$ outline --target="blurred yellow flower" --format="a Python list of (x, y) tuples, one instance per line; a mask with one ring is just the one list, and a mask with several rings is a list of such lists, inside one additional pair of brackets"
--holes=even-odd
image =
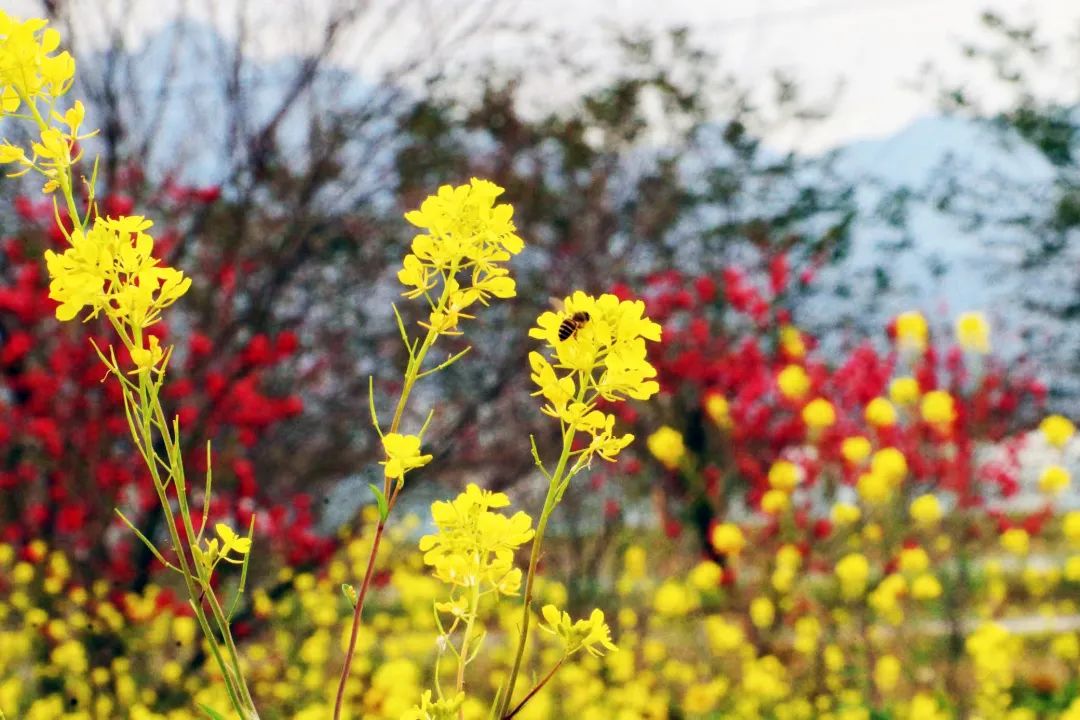
[(797, 485), (801, 482), (803, 474), (802, 468), (789, 461), (783, 460), (777, 460), (771, 466), (768, 473), (768, 481), (771, 488), (787, 492), (793, 491)]
[(792, 325), (784, 325), (780, 328), (779, 335), (781, 347), (788, 356), (795, 359), (802, 358), (806, 352), (806, 346), (801, 331), (796, 327)]
[(839, 526), (851, 525), (858, 521), (862, 513), (857, 506), (847, 503), (839, 502), (834, 504), (831, 510), (831, 518), (834, 523)]
[(712, 421), (719, 427), (723, 429), (729, 429), (732, 425), (732, 420), (730, 416), (730, 409), (728, 401), (723, 395), (714, 392), (707, 395), (705, 402), (705, 408), (706, 412)]
[(897, 420), (897, 413), (895, 408), (890, 401), (882, 397), (878, 397), (871, 400), (867, 405), (865, 409), (865, 418), (867, 422), (876, 427), (890, 427), (896, 424)]
[(942, 587), (938, 579), (934, 575), (927, 573), (918, 575), (912, 582), (911, 587), (911, 594), (914, 599), (919, 600), (930, 600), (938, 598), (942, 593)]
[(873, 675), (875, 684), (879, 691), (883, 693), (891, 693), (896, 687), (900, 679), (902, 667), (899, 659), (892, 654), (881, 656), (875, 663)]
[(990, 331), (988, 322), (983, 314), (978, 312), (966, 312), (957, 317), (955, 330), (958, 343), (966, 350), (983, 354), (990, 352), (989, 337)]
[(898, 485), (906, 477), (908, 470), (907, 462), (903, 453), (895, 447), (886, 447), (874, 453), (871, 459), (871, 471), (880, 475), (894, 487)]
[(835, 567), (835, 573), (840, 582), (841, 592), (845, 599), (851, 600), (861, 597), (865, 590), (869, 578), (870, 566), (866, 557), (858, 553), (852, 553), (845, 556), (838, 561)]
[(895, 330), (897, 343), (903, 350), (925, 351), (928, 340), (928, 326), (924, 317), (920, 312), (911, 311), (902, 313), (895, 318)]
[(853, 436), (843, 439), (841, 446), (841, 453), (847, 462), (853, 465), (858, 465), (865, 461), (872, 451), (872, 446), (869, 440), (863, 436)]
[(1003, 549), (1017, 556), (1024, 556), (1028, 554), (1030, 546), (1030, 538), (1028, 533), (1022, 528), (1010, 528), (1001, 534), (1000, 539), (1000, 543)]
[(929, 424), (939, 426), (948, 426), (956, 420), (956, 412), (954, 399), (947, 391), (939, 390), (933, 390), (924, 395), (921, 402), (920, 410), (923, 420)]
[(740, 528), (736, 525), (732, 523), (721, 523), (714, 527), (711, 534), (711, 541), (714, 549), (719, 553), (727, 555), (738, 555), (746, 544), (745, 538)]
[(782, 395), (789, 399), (800, 400), (809, 392), (811, 384), (810, 378), (802, 366), (795, 364), (788, 364), (777, 374), (777, 385)]
[(789, 494), (781, 490), (772, 489), (766, 492), (761, 499), (761, 511), (770, 515), (775, 515), (780, 513), (787, 509), (790, 505), (790, 498)]
[(1068, 470), (1059, 465), (1051, 465), (1044, 468), (1039, 477), (1039, 489), (1043, 492), (1050, 495), (1057, 495), (1069, 487), (1071, 479), (1071, 475)]
[(768, 597), (762, 596), (757, 596), (751, 602), (749, 612), (754, 626), (760, 629), (765, 629), (772, 626), (775, 618), (775, 607), (772, 601)]
[(889, 395), (891, 400), (898, 405), (910, 406), (917, 402), (921, 394), (921, 390), (918, 382), (915, 378), (909, 377), (898, 377), (891, 381), (889, 387)]
[(647, 437), (646, 444), (651, 454), (663, 465), (670, 470), (676, 470), (685, 454), (685, 447), (682, 434), (668, 426), (662, 426)]
[(817, 398), (808, 403), (802, 410), (802, 418), (806, 425), (813, 431), (825, 429), (833, 425), (836, 421), (836, 413), (832, 404), (827, 400), (823, 398)]
[(1060, 415), (1055, 414), (1044, 418), (1039, 427), (1040, 431), (1047, 442), (1051, 445), (1059, 448), (1063, 447), (1072, 438), (1075, 433), (1075, 427), (1071, 420)]
[(942, 512), (938, 498), (932, 494), (924, 494), (914, 499), (911, 504), (909, 509), (909, 513), (912, 519), (918, 524), (924, 527), (932, 526), (938, 522), (942, 516)]

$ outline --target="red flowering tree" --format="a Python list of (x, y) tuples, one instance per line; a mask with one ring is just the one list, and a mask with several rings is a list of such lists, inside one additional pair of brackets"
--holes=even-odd
[[(795, 525), (820, 538), (830, 532), (829, 508), (849, 487), (866, 493), (872, 451), (893, 447), (906, 459), (905, 483), (914, 490), (948, 492), (962, 509), (1016, 493), (1020, 430), (1031, 427), (1045, 398), (1045, 388), (1022, 366), (1009, 369), (988, 355), (975, 337), (965, 339), (969, 347), (932, 333), (918, 314), (906, 314), (889, 325), (887, 339), (855, 341), (840, 351), (823, 351), (814, 337), (794, 326), (791, 310), (801, 290), (813, 280), (812, 268), (793, 279), (785, 254), (766, 258), (759, 272), (729, 267), (718, 276), (689, 277), (673, 271), (650, 276), (642, 292), (650, 314), (664, 325), (664, 342), (655, 359), (663, 396), (647, 418), (626, 416), (646, 436), (664, 424), (677, 433), (655, 435), (650, 442), (654, 457), (665, 466), (660, 510), (671, 534), (688, 521), (696, 527), (706, 548), (710, 529), (736, 507), (776, 521), (781, 496), (770, 491), (797, 483), (801, 492), (785, 495)], [(630, 294), (629, 288), (617, 287), (617, 294)]]
[[(69, 552), (80, 580), (106, 578), (114, 588), (141, 587), (160, 566), (121, 523), (113, 508), (119, 508), (148, 537), (158, 533), (160, 506), (143, 464), (132, 444), (117, 383), (107, 379), (93, 345), (108, 351), (108, 334), (100, 319), (73, 328), (56, 323), (41, 254), (62, 244), (51, 201), (19, 197), (16, 203), (21, 228), (0, 241), (3, 257), (0, 278), (0, 448), (0, 539), (28, 549), (35, 539)], [(303, 411), (300, 397), (274, 390), (274, 377), (289, 372), (298, 339), (291, 331), (252, 335), (237, 349), (225, 349), (212, 339), (216, 329), (198, 318), (178, 316), (187, 326), (173, 336), (168, 322), (154, 325), (154, 332), (178, 348), (166, 394), (184, 432), (191, 484), (200, 485), (207, 467), (207, 441), (212, 441), (213, 519), (228, 516), (234, 526), (246, 527), (252, 514), (257, 515), (256, 532), (297, 564), (317, 560), (330, 551), (332, 542), (314, 532), (310, 498), (302, 492), (277, 493), (257, 482), (254, 459), (269, 430)], [(156, 204), (167, 221), (157, 231), (159, 250), (166, 256), (179, 250), (181, 228), (190, 216), (218, 200), (215, 188), (186, 188), (167, 183)], [(234, 267), (223, 263), (201, 268), (196, 279), (211, 305), (226, 309), (232, 302)], [(102, 201), (101, 213), (111, 215), (130, 213), (132, 202), (115, 194)]]

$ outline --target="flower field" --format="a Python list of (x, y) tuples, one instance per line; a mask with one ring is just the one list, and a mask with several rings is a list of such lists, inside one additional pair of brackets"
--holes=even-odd
[[(356, 519), (321, 528), (307, 491), (260, 488), (255, 469), (260, 437), (303, 414), (305, 400), (280, 379), (302, 376), (300, 339), (291, 331), (253, 333), (239, 348), (191, 329), (179, 312), (205, 282), (231, 296), (236, 267), (212, 258), (178, 269), (173, 217), (160, 229), (117, 196), (96, 197), (99, 163), (85, 156), (98, 131), (84, 129), (85, 107), (70, 96), (77, 65), (47, 21), (0, 15), (0, 104), (5, 122), (24, 133), (0, 144), (0, 163), (43, 193), (44, 201), (20, 196), (11, 212), (33, 230), (3, 239), (5, 271), (17, 281), (0, 289), (0, 312), (19, 323), (2, 335), (4, 466), (0, 469), (0, 717), (6, 720), (295, 719), (481, 720), (930, 719), (1080, 719), (1080, 510), (1069, 505), (1077, 440), (1072, 420), (1048, 409), (1048, 389), (1027, 362), (996, 358), (990, 321), (977, 310), (942, 318), (906, 311), (870, 337), (819, 338), (796, 322), (800, 298), (816, 282), (817, 260), (792, 268), (794, 253), (769, 245), (718, 273), (652, 272), (632, 283), (598, 278), (596, 294), (576, 289), (528, 319), (519, 409), (540, 419), (547, 433), (522, 433), (514, 446), (531, 464), (526, 483), (484, 488), (466, 471), (443, 479), (442, 402), (426, 389), (474, 358), (469, 338), (521, 299), (516, 264), (528, 259), (532, 241), (516, 225), (513, 193), (487, 179), (440, 185), (401, 218), (413, 240), (395, 251), (392, 301), (383, 309), (404, 363), (391, 384), (368, 377), (367, 396), (346, 402), (377, 451)], [(178, 208), (216, 203), (216, 191), (172, 185), (168, 196)], [(435, 502), (412, 501), (415, 486), (435, 487)], [(207, 428), (205, 444), (191, 442), (191, 427)]]

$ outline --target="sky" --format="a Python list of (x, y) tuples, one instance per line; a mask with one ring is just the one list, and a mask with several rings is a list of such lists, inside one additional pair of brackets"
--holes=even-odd
[[(972, 67), (960, 60), (959, 43), (985, 37), (977, 19), (984, 9), (994, 9), (1012, 20), (1036, 23), (1053, 42), (1080, 33), (1080, 8), (1074, 0), (707, 0), (495, 0), (372, 0), (367, 24), (339, 48), (334, 61), (366, 75), (403, 59), (474, 20), (487, 20), (495, 26), (530, 23), (536, 30), (523, 38), (512, 32), (478, 34), (459, 50), (467, 55), (495, 55), (503, 64), (526, 64), (544, 52), (547, 31), (559, 31), (578, 57), (593, 57), (602, 72), (609, 57), (602, 41), (616, 28), (687, 26), (697, 40), (720, 55), (722, 69), (735, 74), (746, 86), (763, 86), (774, 69), (782, 69), (797, 78), (810, 99), (835, 99), (829, 119), (807, 131), (803, 128), (778, 129), (767, 141), (778, 148), (815, 152), (862, 139), (885, 136), (934, 111), (933, 93), (916, 88), (924, 63), (931, 62), (947, 76), (967, 79)], [(125, 18), (128, 41), (135, 44), (182, 12), (218, 27), (226, 35), (235, 35), (237, 8), (247, 7), (253, 49), (267, 58), (300, 51), (318, 38), (320, 15), (338, 0), (75, 0), (71, 2), (86, 43), (92, 45), (102, 17)], [(570, 85), (560, 78), (539, 73), (526, 88), (539, 109), (566, 98)], [(1075, 73), (1041, 72), (1045, 93), (1062, 92), (1055, 85)], [(1004, 99), (995, 93), (995, 84), (971, 80), (993, 107)], [(12, 0), (14, 13), (40, 12), (40, 3), (34, 0)]]

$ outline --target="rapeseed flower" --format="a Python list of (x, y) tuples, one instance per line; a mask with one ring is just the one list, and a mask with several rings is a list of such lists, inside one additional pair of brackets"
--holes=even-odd
[[(552, 360), (537, 352), (530, 353), (531, 379), (539, 388), (534, 394), (544, 398), (543, 412), (560, 420), (565, 433), (585, 432), (592, 436), (590, 443), (579, 452), (579, 464), (590, 462), (594, 454), (610, 461), (633, 440), (633, 434), (617, 435), (614, 431), (614, 416), (596, 409), (600, 401), (614, 402), (630, 398), (642, 400), (650, 398), (659, 391), (655, 369), (647, 359), (646, 341), (657, 342), (661, 336), (661, 326), (644, 316), (644, 304), (640, 301), (621, 301), (614, 295), (606, 294), (596, 298), (579, 291), (564, 299), (564, 312), (544, 312), (538, 317), (536, 326), (529, 330), (530, 337), (546, 341), (552, 353)], [(661, 462), (672, 463), (678, 447), (670, 433), (663, 433), (652, 442), (662, 453)], [(570, 317), (586, 318), (567, 336), (562, 326)]]
[(890, 427), (896, 424), (897, 420), (897, 413), (895, 407), (886, 399), (882, 397), (878, 397), (871, 400), (866, 406), (864, 415), (867, 422), (876, 427)]
[(889, 397), (895, 404), (909, 406), (914, 404), (919, 398), (921, 391), (918, 381), (914, 378), (910, 377), (898, 377), (891, 381), (889, 387)]
[(582, 649), (594, 656), (603, 656), (605, 652), (618, 650), (616, 646), (611, 640), (609, 627), (605, 621), (604, 614), (600, 609), (594, 609), (588, 619), (573, 621), (568, 613), (561, 611), (554, 605), (548, 604), (543, 607), (541, 612), (546, 624), (540, 624), (540, 628), (558, 637), (563, 642), (565, 655), (569, 656)]
[(918, 524), (924, 527), (931, 526), (937, 523), (942, 518), (942, 510), (937, 497), (931, 494), (924, 494), (914, 499), (911, 504), (909, 510), (910, 517)]
[(990, 349), (989, 337), (990, 331), (989, 324), (984, 315), (978, 312), (966, 312), (957, 317), (955, 330), (957, 342), (967, 351), (983, 354), (989, 353)]
[(722, 395), (714, 392), (707, 395), (704, 406), (706, 413), (715, 424), (722, 429), (730, 429), (733, 423), (730, 414), (730, 408), (728, 400)]
[(1067, 489), (1070, 484), (1071, 479), (1071, 475), (1067, 469), (1059, 465), (1051, 465), (1043, 469), (1039, 477), (1039, 489), (1043, 492), (1050, 495), (1056, 495)]
[(517, 594), (522, 572), (514, 566), (514, 551), (533, 537), (532, 520), (526, 513), (520, 511), (509, 517), (490, 510), (510, 505), (506, 494), (482, 490), (473, 483), (452, 501), (436, 501), (431, 507), (433, 520), (438, 530), (436, 534), (422, 536), (419, 544), (424, 563), (434, 568), (435, 577), (450, 585), (470, 588), (486, 582), (488, 589), (506, 595)]
[(70, 235), (71, 246), (61, 254), (46, 249), (45, 256), (50, 279), (50, 297), (60, 303), (56, 310), (56, 317), (63, 321), (72, 319), (86, 307), (90, 318), (102, 313), (133, 328), (145, 328), (159, 321), (161, 311), (183, 296), (192, 283), (181, 271), (161, 265), (159, 260), (153, 256), (153, 238), (145, 232), (153, 223), (139, 216), (123, 216), (114, 219), (98, 217), (87, 233), (77, 228)]
[(665, 467), (670, 470), (677, 469), (680, 461), (685, 454), (685, 447), (682, 435), (676, 430), (667, 426), (662, 426), (647, 438), (646, 444), (651, 454)]
[(1044, 418), (1039, 427), (1041, 433), (1049, 445), (1060, 448), (1062, 447), (1072, 438), (1075, 433), (1075, 427), (1071, 420), (1060, 415), (1055, 414)]
[(928, 339), (928, 326), (924, 316), (920, 313), (912, 311), (899, 314), (895, 320), (895, 330), (896, 340), (901, 349), (922, 352), (926, 350)]
[(777, 386), (785, 397), (792, 400), (802, 400), (809, 391), (811, 384), (810, 378), (802, 366), (795, 364), (788, 364), (777, 374)]
[(804, 422), (811, 431), (819, 431), (827, 428), (833, 425), (836, 421), (836, 413), (832, 404), (827, 400), (823, 398), (816, 398), (807, 404), (802, 411), (802, 418)]
[(923, 396), (920, 407), (921, 416), (928, 424), (940, 427), (946, 427), (952, 424), (957, 417), (954, 398), (946, 391), (940, 390), (933, 390)]
[(382, 443), (387, 458), (379, 464), (384, 465), (385, 478), (401, 481), (408, 471), (422, 467), (430, 462), (434, 456), (429, 454), (425, 455), (421, 453), (421, 440), (418, 436), (395, 433), (388, 433), (382, 437)]

